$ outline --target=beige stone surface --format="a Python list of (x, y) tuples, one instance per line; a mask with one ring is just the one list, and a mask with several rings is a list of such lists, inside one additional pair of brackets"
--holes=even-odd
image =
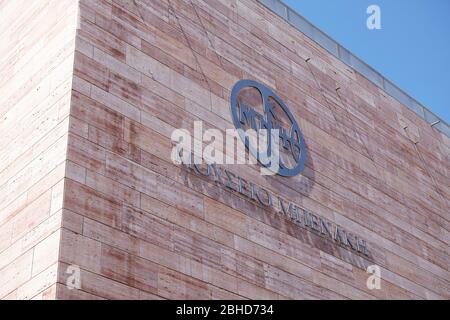
[(60, 236), (61, 231), (66, 155), (68, 141), (69, 119), (78, 10), (78, 2), (69, 0), (45, 0), (33, 1), (20, 0), (16, 1), (1, 1), (0, 6), (0, 27), (2, 39), (0, 46), (0, 136), (0, 229), (0, 299), (56, 299), (56, 287), (59, 262)]

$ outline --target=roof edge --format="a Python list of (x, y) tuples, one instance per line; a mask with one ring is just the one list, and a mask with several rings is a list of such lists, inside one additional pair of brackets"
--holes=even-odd
[(423, 119), (431, 126), (449, 138), (450, 138), (450, 127), (447, 123), (393, 83), (369, 65), (360, 59), (333, 39), (316, 27), (294, 10), (280, 0), (256, 0), (286, 21), (292, 26), (304, 34), (338, 59), (362, 75), (377, 86), (382, 89), (388, 94), (407, 107)]

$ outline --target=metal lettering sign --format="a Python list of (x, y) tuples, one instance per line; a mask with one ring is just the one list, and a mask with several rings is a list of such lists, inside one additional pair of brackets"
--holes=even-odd
[[(215, 164), (199, 165), (195, 164), (191, 164), (187, 167), (197, 175), (207, 178), (214, 182), (216, 186), (220, 187), (225, 190), (236, 193), (268, 210), (275, 212), (277, 217), (282, 217), (289, 220), (298, 226), (312, 232), (345, 248), (366, 256), (371, 257), (368, 243), (363, 238), (317, 214), (298, 205), (294, 202), (287, 199), (281, 194), (277, 194), (251, 181), (245, 179), (241, 176), (227, 169), (223, 169)], [(190, 185), (193, 189), (200, 186)]]
[[(258, 150), (250, 141), (244, 133), (246, 129), (252, 129), (257, 132), (262, 129), (267, 129), (270, 133), (272, 129), (278, 129), (279, 137), (280, 153), (279, 168), (277, 173), (282, 176), (295, 176), (303, 171), (307, 157), (305, 143), (297, 122), (289, 110), (279, 96), (270, 89), (262, 84), (252, 80), (241, 80), (236, 83), (232, 90), (230, 103), (233, 122), (236, 128), (239, 129), (239, 135), (247, 148), (259, 162), (261, 156)], [(270, 134), (267, 139), (267, 149), (270, 153), (274, 144)], [(260, 161), (261, 165), (268, 166)]]

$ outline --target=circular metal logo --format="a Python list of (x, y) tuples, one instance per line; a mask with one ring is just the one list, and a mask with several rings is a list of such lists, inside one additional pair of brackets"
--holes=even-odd
[[(239, 80), (232, 89), (230, 103), (233, 122), (235, 126), (239, 131), (240, 138), (251, 153), (263, 166), (268, 167), (268, 164), (263, 164), (260, 160), (259, 148), (253, 145), (245, 133), (246, 130), (252, 129), (258, 132), (262, 129), (267, 129), (268, 132), (272, 132), (271, 129), (278, 129), (279, 137), (279, 153), (280, 157), (279, 162), (278, 174), (282, 176), (295, 176), (303, 171), (307, 157), (305, 143), (297, 122), (282, 100), (270, 89), (262, 84), (252, 80)], [(272, 150), (273, 142), (269, 133), (267, 141), (267, 150)]]

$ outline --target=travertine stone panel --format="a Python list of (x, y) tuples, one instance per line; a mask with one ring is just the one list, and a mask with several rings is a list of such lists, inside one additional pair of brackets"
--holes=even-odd
[(42, 0), (36, 1), (19, 0), (0, 2), (0, 31), (2, 40), (0, 46), (0, 148), (0, 244), (0, 299), (56, 299), (56, 289), (61, 231), (66, 155), (68, 140), (70, 103), (72, 92), (73, 70), (78, 8), (78, 2), (71, 0)]

